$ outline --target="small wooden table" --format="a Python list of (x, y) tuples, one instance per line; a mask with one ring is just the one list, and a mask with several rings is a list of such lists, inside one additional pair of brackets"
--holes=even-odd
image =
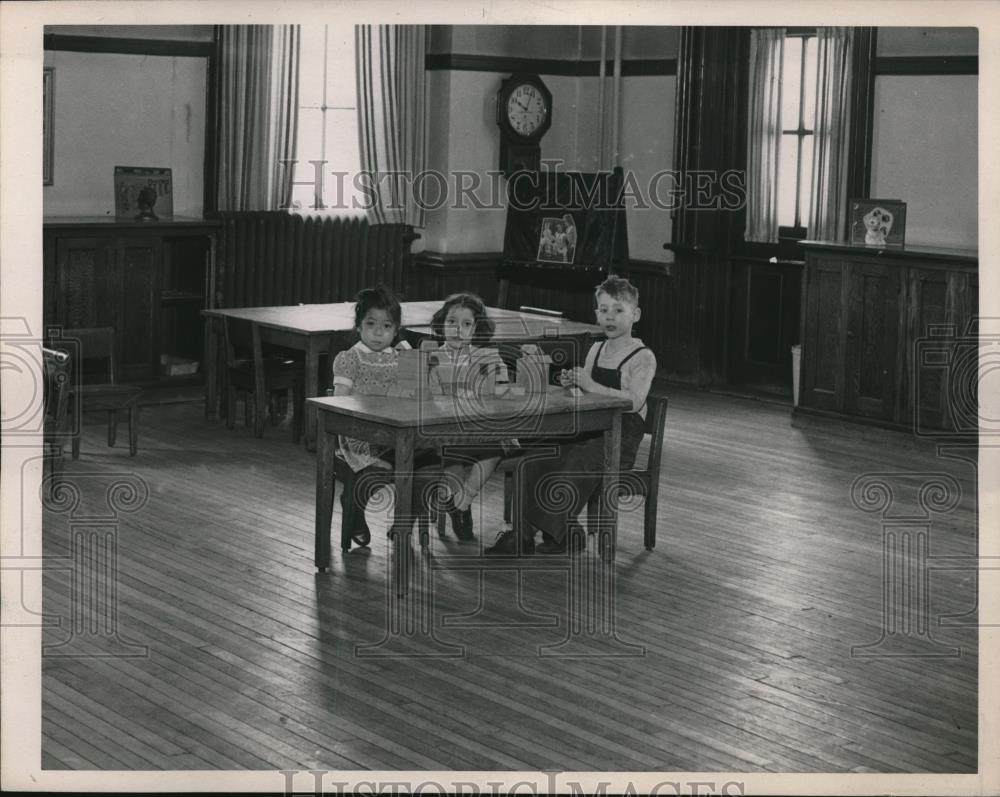
[(321, 572), (330, 567), (336, 435), (344, 435), (395, 448), (395, 512), (391, 531), (393, 564), (392, 574), (399, 598), (406, 594), (409, 581), (409, 539), (413, 524), (412, 490), (414, 450), (420, 447), (437, 447), (441, 445), (496, 441), (516, 437), (522, 441), (597, 431), (604, 432), (605, 483), (600, 491), (602, 526), (608, 541), (601, 554), (613, 558), (616, 532), (616, 507), (607, 502), (608, 474), (619, 471), (622, 412), (631, 406), (628, 400), (591, 394), (573, 396), (563, 389), (552, 385), (544, 394), (512, 398), (464, 399), (444, 396), (426, 400), (362, 396), (315, 398), (307, 400), (318, 413), (319, 426), (316, 486), (315, 565)]
[[(323, 352), (335, 353), (347, 347), (354, 327), (354, 302), (243, 308), (218, 308), (201, 310), (206, 319), (205, 361), (206, 373), (206, 418), (213, 419), (217, 411), (220, 342), (222, 338), (223, 320), (228, 317), (253, 321), (260, 325), (262, 342), (305, 352), (305, 395), (308, 399), (319, 395), (319, 359)], [(497, 342), (528, 342), (541, 339), (600, 334), (600, 327), (564, 319), (495, 308), (486, 309), (497, 325)], [(402, 302), (402, 312), (404, 327), (428, 330), (433, 315), (442, 305), (441, 300)], [(305, 422), (305, 439), (308, 450), (314, 450), (316, 435), (315, 408), (307, 402)]]

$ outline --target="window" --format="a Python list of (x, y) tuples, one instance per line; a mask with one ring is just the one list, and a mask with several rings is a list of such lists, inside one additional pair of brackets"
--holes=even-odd
[(809, 215), (813, 181), (812, 167), (816, 102), (817, 51), (815, 30), (806, 31), (791, 29), (785, 36), (781, 96), (781, 131), (782, 135), (778, 173), (778, 223), (780, 228), (789, 228), (788, 233), (804, 234)]
[[(292, 207), (305, 212), (316, 212), (360, 214), (353, 201), (358, 194), (354, 187), (354, 180), (360, 169), (356, 96), (354, 27), (349, 25), (303, 25), (301, 29), (299, 79), (299, 111)], [(325, 161), (318, 168), (312, 161)], [(317, 179), (321, 184), (317, 193)]]

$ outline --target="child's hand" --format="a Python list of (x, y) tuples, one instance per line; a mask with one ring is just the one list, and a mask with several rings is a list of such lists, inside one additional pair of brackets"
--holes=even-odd
[(596, 385), (589, 372), (585, 367), (577, 367), (571, 370), (571, 383), (576, 385), (584, 391), (589, 392), (593, 391)]

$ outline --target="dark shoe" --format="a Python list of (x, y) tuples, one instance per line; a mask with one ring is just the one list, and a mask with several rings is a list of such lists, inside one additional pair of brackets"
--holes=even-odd
[(453, 532), (458, 539), (462, 541), (470, 541), (475, 539), (473, 532), (473, 523), (471, 507), (464, 510), (460, 510), (456, 508), (452, 496), (450, 494), (440, 502), (440, 509), (446, 512), (450, 519)]
[(351, 539), (358, 547), (365, 547), (370, 544), (371, 538), (370, 530), (367, 528), (359, 529), (351, 533)]
[(458, 539), (464, 541), (471, 541), (475, 540), (475, 536), (473, 532), (473, 519), (471, 506), (462, 511), (456, 510), (456, 514), (461, 515), (461, 526), (455, 525), (455, 516), (452, 516), (453, 528)]
[[(508, 530), (499, 534), (493, 546), (489, 547), (484, 550), (484, 555), (489, 556), (518, 556), (518, 534), (512, 530)], [(528, 537), (521, 537), (521, 554), (526, 556), (533, 554), (535, 549), (534, 540)]]

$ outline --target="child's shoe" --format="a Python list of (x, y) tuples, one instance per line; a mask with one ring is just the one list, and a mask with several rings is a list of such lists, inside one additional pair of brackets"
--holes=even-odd
[(461, 510), (457, 509), (454, 503), (453, 497), (449, 494), (441, 503), (441, 507), (448, 515), (451, 521), (452, 529), (456, 537), (461, 541), (471, 541), (475, 539), (473, 532), (473, 523), (471, 507)]

